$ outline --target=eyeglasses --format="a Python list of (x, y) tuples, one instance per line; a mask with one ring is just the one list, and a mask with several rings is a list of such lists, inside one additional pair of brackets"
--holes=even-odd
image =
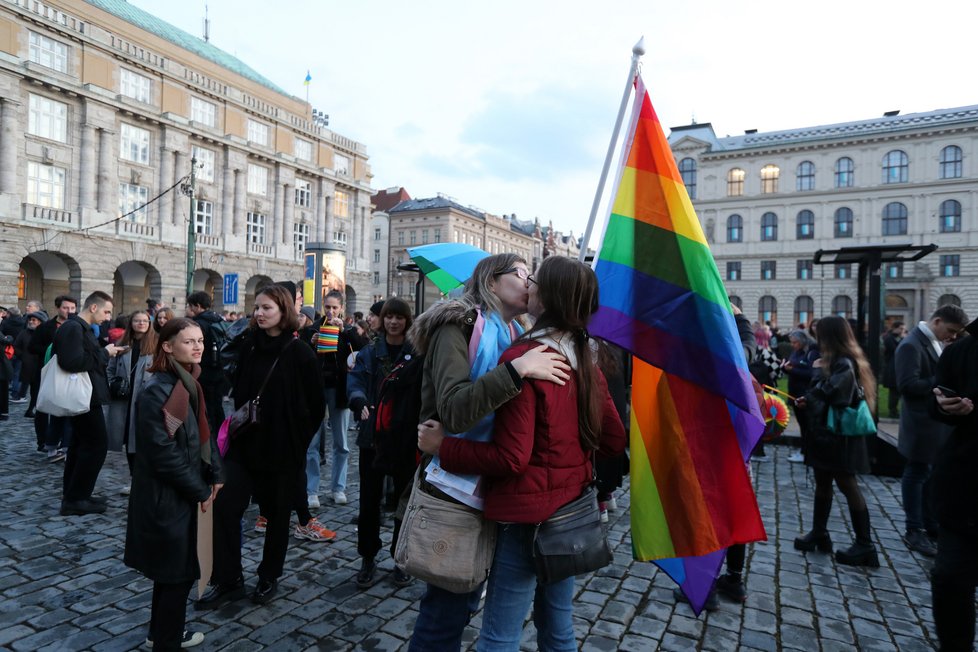
[(527, 288), (531, 284), (538, 284), (538, 283), (534, 277), (535, 276), (529, 275), (525, 279), (527, 283)]
[(522, 280), (526, 281), (529, 275), (529, 273), (527, 269), (519, 267), (512, 267), (499, 272), (495, 275), (500, 276), (514, 273)]

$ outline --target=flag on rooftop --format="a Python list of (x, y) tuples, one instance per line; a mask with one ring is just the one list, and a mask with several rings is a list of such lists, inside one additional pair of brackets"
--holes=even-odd
[(312, 78), (309, 70), (307, 70), (307, 74), (304, 80), (304, 85), (308, 86), (311, 82)]

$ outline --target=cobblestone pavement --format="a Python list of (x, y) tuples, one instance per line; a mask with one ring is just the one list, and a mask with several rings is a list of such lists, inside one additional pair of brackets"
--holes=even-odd
[[(748, 601), (743, 605), (722, 601), (718, 611), (694, 618), (688, 606), (673, 601), (673, 583), (653, 565), (631, 560), (627, 490), (618, 495), (619, 511), (611, 514), (610, 539), (615, 549), (615, 563), (594, 575), (578, 578), (575, 606), (576, 633), (582, 650), (870, 650), (928, 650), (934, 648), (927, 560), (910, 553), (899, 539), (903, 523), (898, 480), (868, 476), (861, 480), (871, 511), (882, 567), (871, 571), (838, 566), (829, 555), (795, 552), (791, 541), (809, 525), (813, 483), (804, 466), (787, 462), (788, 447), (769, 447), (769, 462), (753, 463), (758, 498), (769, 540), (749, 547), (747, 565)], [(15, 650), (127, 650), (140, 648), (147, 632), (151, 583), (122, 565), (126, 501), (119, 491), (127, 482), (127, 467), (122, 453), (110, 453), (98, 482), (97, 493), (109, 498), (109, 508), (104, 515), (58, 516), (62, 464), (49, 464), (35, 450), (32, 423), (17, 410), (0, 428), (0, 648)], [(349, 505), (336, 508), (325, 499), (319, 518), (339, 534), (334, 544), (292, 540), (278, 597), (262, 608), (243, 599), (214, 612), (188, 612), (188, 624), (207, 633), (200, 650), (398, 650), (404, 648), (416, 617), (422, 584), (397, 589), (391, 578), (392, 563), (385, 550), (379, 557), (379, 581), (366, 591), (357, 590), (353, 579), (359, 567), (354, 524), (358, 492), (355, 452), (350, 466)], [(829, 525), (837, 545), (850, 540), (851, 530), (844, 503), (838, 495)], [(246, 581), (253, 585), (261, 538), (247, 527), (245, 537)], [(482, 615), (477, 613), (465, 635), (465, 647), (473, 649)], [(523, 649), (536, 649), (533, 624), (526, 624)], [(252, 506), (245, 518), (252, 524), (257, 512)]]

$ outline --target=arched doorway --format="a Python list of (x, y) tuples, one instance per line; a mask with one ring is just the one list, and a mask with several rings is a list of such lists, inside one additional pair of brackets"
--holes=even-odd
[(345, 316), (352, 316), (357, 309), (357, 294), (354, 288), (349, 285), (345, 285)]
[(244, 301), (241, 312), (247, 317), (252, 314), (257, 293), (266, 286), (273, 284), (272, 278), (264, 275), (253, 275), (248, 281), (245, 287), (245, 292)]
[(946, 293), (940, 296), (937, 301), (937, 308), (945, 305), (952, 305), (960, 307), (962, 305), (960, 297), (955, 294)]
[(212, 310), (219, 314), (224, 309), (223, 298), (223, 277), (215, 271), (210, 269), (198, 269), (194, 271), (193, 284), (193, 291), (202, 291), (206, 293), (211, 297), (212, 303)]
[(62, 253), (49, 251), (33, 252), (20, 261), (19, 273), (23, 275), (23, 298), (18, 301), (20, 309), (26, 308), (27, 301), (39, 300), (44, 308), (53, 314), (55, 298), (60, 295), (69, 295), (75, 297), (79, 302), (85, 300), (81, 295), (81, 268), (76, 260)]
[(146, 299), (151, 298), (160, 299), (162, 291), (161, 275), (158, 270), (152, 265), (143, 261), (127, 261), (117, 267), (114, 274), (113, 289), (112, 294), (115, 314), (120, 315), (128, 314), (136, 310), (146, 309)]

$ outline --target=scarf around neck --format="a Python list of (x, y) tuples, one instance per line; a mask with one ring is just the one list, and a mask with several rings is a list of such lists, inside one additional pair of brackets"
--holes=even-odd
[(205, 410), (203, 390), (197, 379), (201, 372), (200, 364), (193, 364), (189, 372), (183, 365), (171, 361), (170, 367), (172, 372), (177, 376), (179, 382), (175, 383), (170, 395), (163, 406), (163, 412), (166, 432), (170, 439), (174, 438), (176, 432), (188, 419), (191, 403), (196, 406), (194, 410), (199, 431), (200, 451), (201, 460), (205, 463), (209, 464), (211, 460), (209, 443), (210, 433)]

